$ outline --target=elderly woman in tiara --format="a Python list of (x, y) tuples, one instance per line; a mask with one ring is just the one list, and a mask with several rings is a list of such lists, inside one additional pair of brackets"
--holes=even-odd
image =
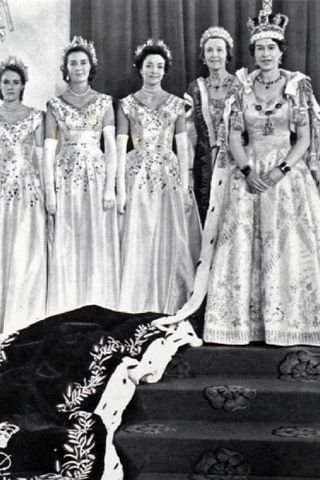
[[(207, 219), (200, 262), (195, 282), (194, 295), (175, 318), (159, 320), (158, 323), (174, 323), (187, 316), (195, 309), (204, 295), (208, 293), (203, 340), (207, 342), (230, 344), (246, 344), (252, 341), (264, 341), (270, 344), (286, 346), (298, 344), (320, 345), (320, 199), (317, 187), (319, 176), (319, 155), (316, 133), (319, 128), (320, 111), (313, 94), (309, 78), (299, 72), (290, 72), (279, 67), (285, 47), (284, 32), (289, 19), (282, 14), (273, 15), (269, 9), (263, 9), (258, 17), (247, 22), (251, 33), (250, 48), (258, 68), (249, 75), (245, 69), (237, 72), (241, 85), (232, 107), (230, 134), (230, 148), (234, 159), (215, 171), (213, 182), (216, 189), (213, 193)], [(245, 130), (248, 135), (248, 146), (242, 146), (242, 135)]]
[[(200, 241), (200, 227), (196, 210), (191, 208), (192, 198), (188, 189), (188, 149), (183, 100), (163, 90), (161, 83), (171, 64), (171, 52), (163, 42), (150, 39), (143, 45), (137, 48), (135, 55), (135, 65), (142, 78), (143, 83), (141, 89), (121, 100), (118, 112), (118, 130), (117, 141), (119, 166), (117, 184), (117, 191), (120, 201), (119, 210), (124, 213), (121, 246), (121, 288), (118, 308), (122, 311), (131, 312), (144, 312), (148, 311), (173, 314), (183, 305), (190, 295), (193, 285), (195, 265), (199, 255)], [(132, 138), (134, 149), (126, 155), (129, 130)], [(172, 150), (174, 137), (176, 142), (177, 157)], [(192, 211), (195, 219), (187, 218), (188, 211)], [(196, 245), (191, 245), (189, 241), (191, 237), (196, 240)], [(193, 226), (192, 236), (188, 230), (189, 224)]]
[(233, 40), (231, 36), (223, 27), (213, 26), (204, 31), (200, 40), (200, 57), (209, 73), (205, 78), (199, 77), (189, 85), (185, 98), (189, 108), (187, 115), (187, 123), (188, 135), (195, 152), (193, 166), (193, 184), (202, 223), (204, 223), (209, 205), (211, 179), (216, 157), (218, 150), (226, 151), (226, 132), (223, 117), (226, 105), (238, 87), (238, 82), (235, 76), (229, 73), (226, 68), (227, 64), (232, 58)]
[[(46, 119), (45, 169), (46, 204), (49, 215), (54, 218), (49, 260), (48, 306), (47, 311), (49, 315), (73, 309), (86, 304), (94, 304), (110, 308), (116, 308), (119, 280), (119, 245), (115, 193), (116, 155), (114, 116), (111, 97), (93, 90), (90, 85), (97, 69), (97, 59), (93, 43), (76, 36), (64, 50), (62, 70), (63, 78), (69, 86), (62, 95), (49, 101)], [(100, 142), (102, 134), (104, 139), (105, 153), (100, 150)], [(58, 140), (60, 145), (58, 153), (56, 151)]]
[(42, 180), (42, 167), (43, 133), (44, 128), (43, 113), (39, 110), (25, 106), (22, 101), (28, 76), (27, 68), (21, 60), (15, 57), (9, 57), (0, 64), (0, 96), (2, 100), (0, 107), (0, 157), (1, 171), (0, 194), (0, 283), (1, 287), (0, 298), (0, 333), (9, 334), (43, 318), (45, 314), (46, 284), (47, 273), (46, 268), (46, 220)]

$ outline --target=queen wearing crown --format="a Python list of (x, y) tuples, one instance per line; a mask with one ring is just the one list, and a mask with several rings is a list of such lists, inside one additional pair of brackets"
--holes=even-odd
[(227, 141), (223, 115), (227, 104), (236, 90), (239, 82), (236, 77), (228, 72), (226, 68), (227, 64), (232, 58), (233, 40), (230, 34), (223, 27), (213, 26), (204, 31), (200, 40), (200, 57), (209, 75), (198, 78), (189, 85), (185, 97), (188, 108), (187, 117), (187, 124), (188, 136), (194, 150), (194, 160), (191, 170), (191, 177), (202, 223), (204, 223), (209, 205), (210, 195), (210, 187), (213, 169), (218, 151), (227, 153), (226, 145)]
[(44, 130), (43, 113), (39, 110), (25, 106), (22, 102), (25, 86), (28, 80), (28, 69), (20, 59), (11, 56), (0, 63), (0, 97), (2, 101), (0, 108), (0, 170), (1, 174), (0, 189), (0, 286), (0, 331), (6, 335), (23, 328), (45, 317), (46, 283), (47, 276), (46, 233), (46, 220), (43, 189), (42, 166), (43, 138)]
[[(121, 284), (119, 310), (133, 313), (140, 312), (175, 313), (191, 294), (196, 262), (199, 254), (200, 242), (200, 226), (196, 210), (191, 208), (192, 199), (188, 187), (188, 151), (184, 109), (184, 101), (162, 89), (161, 83), (171, 64), (171, 51), (162, 41), (150, 39), (143, 45), (137, 48), (135, 55), (135, 65), (142, 78), (143, 84), (141, 89), (121, 100), (118, 112), (118, 132), (117, 139), (119, 167), (118, 171), (117, 190), (120, 202), (119, 209), (123, 216), (123, 227), (121, 243)], [(126, 155), (129, 130), (132, 138), (134, 149)], [(177, 148), (177, 156), (172, 150), (174, 136)], [(190, 213), (196, 217), (192, 219), (186, 216)], [(189, 225), (192, 225), (193, 231), (190, 235)], [(191, 245), (191, 238), (195, 241), (195, 245)]]
[[(74, 309), (83, 305), (94, 304), (110, 308), (116, 308), (119, 282), (119, 244), (115, 195), (116, 153), (114, 115), (111, 97), (91, 89), (90, 83), (97, 69), (97, 58), (93, 43), (76, 36), (71, 43), (65, 48), (61, 70), (68, 87), (62, 95), (49, 101), (46, 122), (45, 158), (44, 162), (45, 174), (46, 204), (52, 227), (49, 252), (48, 316)], [(100, 141), (103, 134), (105, 149), (104, 154), (100, 147)], [(59, 150), (55, 150), (59, 139)]]
[[(292, 72), (279, 68), (286, 47), (284, 35), (288, 19), (284, 14), (272, 15), (267, 2), (258, 17), (248, 22), (251, 35), (250, 48), (258, 68), (250, 74), (244, 68), (237, 73), (241, 86), (233, 101), (230, 124), (229, 144), (232, 155), (228, 162), (220, 162), (218, 154), (212, 180), (212, 189), (200, 259), (192, 297), (174, 318), (157, 320), (157, 324), (174, 323), (186, 317), (200, 305), (207, 293), (204, 333), (204, 340), (209, 343), (246, 344), (252, 341), (264, 341), (269, 344), (286, 346), (299, 344), (320, 345), (320, 201), (318, 188), (319, 180), (319, 152), (317, 142), (319, 127), (319, 107), (313, 95), (309, 77), (299, 72)], [(248, 137), (248, 143), (245, 147), (241, 139), (245, 131)]]

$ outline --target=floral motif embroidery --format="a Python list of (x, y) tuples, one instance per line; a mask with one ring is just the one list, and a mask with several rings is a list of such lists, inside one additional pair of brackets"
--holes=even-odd
[(249, 405), (249, 401), (256, 397), (256, 391), (247, 387), (239, 386), (211, 386), (204, 389), (204, 395), (215, 409), (222, 409), (229, 413), (239, 410), (247, 409)]
[(237, 478), (237, 480), (247, 480), (250, 470), (250, 466), (245, 463), (241, 454), (220, 447), (213, 452), (204, 452), (195, 467), (195, 473), (189, 477), (193, 480), (203, 480), (222, 477), (225, 478)]
[(126, 166), (127, 186), (129, 195), (131, 195), (136, 188), (141, 189), (147, 188), (151, 196), (160, 189), (170, 188), (172, 190), (176, 190), (181, 189), (180, 168), (178, 160), (172, 149), (174, 131), (177, 116), (184, 112), (184, 101), (172, 95), (157, 110), (152, 110), (141, 103), (132, 95), (130, 95), (121, 101), (125, 113), (132, 122), (131, 129), (132, 138), (134, 146), (134, 150), (128, 153)]
[(50, 100), (48, 103), (56, 120), (58, 125), (61, 144), (61, 148), (56, 158), (55, 167), (55, 185), (57, 191), (62, 191), (66, 194), (70, 194), (75, 188), (81, 188), (87, 192), (89, 185), (94, 184), (97, 177), (104, 181), (105, 173), (105, 157), (100, 147), (100, 142), (103, 126), (103, 119), (108, 109), (112, 107), (112, 102), (111, 97), (100, 94), (82, 108), (76, 108), (69, 104), (60, 97)]
[(320, 355), (314, 354), (310, 352), (303, 350), (299, 350), (299, 351), (288, 353), (279, 365), (280, 380), (285, 380), (308, 381), (313, 380), (320, 381)]
[(144, 343), (148, 341), (150, 337), (157, 335), (158, 331), (154, 326), (148, 324), (146, 325), (141, 325), (135, 330), (134, 338), (126, 339), (123, 343), (108, 336), (106, 343), (103, 337), (98, 344), (94, 345), (91, 354), (93, 359), (89, 367), (90, 375), (89, 379), (85, 378), (82, 384), (76, 383), (69, 385), (65, 394), (63, 394), (64, 399), (64, 403), (58, 404), (57, 409), (61, 412), (71, 412), (79, 409), (83, 401), (91, 395), (95, 393), (97, 388), (103, 384), (106, 378), (106, 370), (104, 363), (110, 359), (114, 354), (118, 352), (122, 354), (126, 353), (131, 356), (136, 356), (140, 354)]
[(28, 141), (32, 140), (33, 135), (41, 120), (43, 114), (38, 110), (34, 109), (21, 120), (11, 124), (0, 119), (0, 142), (1, 146), (0, 165), (0, 199), (4, 199), (6, 205), (10, 205), (13, 201), (20, 200), (25, 197), (31, 207), (35, 206), (42, 197), (39, 175), (32, 163), (33, 146)]
[(64, 463), (62, 464), (61, 473), (67, 478), (73, 478), (79, 480), (84, 480), (89, 477), (94, 464), (95, 456), (92, 451), (95, 445), (93, 432), (91, 434), (94, 421), (92, 418), (92, 413), (83, 411), (79, 411), (70, 415), (70, 418), (75, 418), (74, 428), (68, 429), (68, 442), (63, 445), (65, 451), (64, 458)]

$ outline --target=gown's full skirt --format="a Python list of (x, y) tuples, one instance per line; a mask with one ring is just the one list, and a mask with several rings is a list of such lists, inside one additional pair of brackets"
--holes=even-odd
[[(86, 305), (94, 304), (112, 309), (116, 309), (119, 277), (119, 245), (116, 206), (104, 211), (102, 205), (103, 192), (105, 179), (102, 154), (98, 147), (90, 146), (81, 151), (80, 171), (77, 162), (77, 149), (68, 148), (60, 152), (56, 159), (56, 214), (52, 220), (52, 229), (49, 252), (49, 281), (47, 314), (52, 315)], [(64, 159), (68, 156), (74, 158), (77, 167), (71, 172), (64, 173)]]
[[(260, 194), (249, 193), (245, 179), (236, 166), (233, 167), (227, 194), (227, 201), (214, 254), (212, 272), (209, 283), (204, 335), (205, 341), (232, 344), (245, 344), (251, 341), (260, 341), (280, 345), (306, 344), (313, 345), (320, 345), (320, 197), (314, 181), (304, 159), (300, 159), (288, 174), (274, 186)], [(278, 136), (266, 144), (253, 143), (247, 150), (249, 164), (256, 167), (258, 172), (263, 175), (284, 160), (290, 148), (287, 140)]]

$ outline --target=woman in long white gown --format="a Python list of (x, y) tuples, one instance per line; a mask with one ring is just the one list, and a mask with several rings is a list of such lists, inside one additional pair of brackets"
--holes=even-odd
[(41, 182), (43, 139), (43, 113), (39, 110), (25, 106), (22, 102), (25, 85), (28, 79), (27, 68), (22, 61), (13, 56), (0, 63), (0, 83), (2, 103), (0, 107), (0, 263), (0, 333), (9, 334), (45, 317), (45, 306), (47, 277), (46, 234), (46, 220), (43, 190)]
[[(136, 313), (149, 311), (163, 313), (175, 313), (190, 296), (193, 283), (195, 267), (200, 248), (200, 225), (193, 198), (188, 189), (188, 155), (184, 108), (184, 101), (162, 89), (161, 82), (170, 65), (171, 59), (170, 51), (162, 41), (149, 40), (146, 44), (138, 48), (136, 53), (135, 64), (143, 79), (143, 85), (141, 89), (121, 100), (118, 115), (118, 133), (117, 137), (119, 170), (118, 179), (119, 210), (124, 213), (121, 246), (121, 287), (118, 308), (122, 311)], [(126, 154), (129, 129), (135, 149)], [(177, 147), (177, 155), (172, 151), (174, 135)]]
[[(285, 48), (284, 33), (288, 19), (283, 15), (274, 15), (263, 10), (257, 18), (249, 22), (251, 34), (251, 47), (258, 69), (248, 75), (245, 69), (236, 72), (241, 84), (239, 94), (235, 96), (231, 112), (230, 145), (234, 160), (225, 165), (217, 164), (212, 181), (215, 187), (212, 191), (199, 267), (196, 278), (194, 298), (177, 315), (164, 323), (175, 322), (189, 314), (207, 291), (208, 297), (205, 317), (204, 340), (208, 342), (231, 344), (246, 344), (252, 341), (264, 341), (270, 344), (287, 346), (297, 344), (320, 345), (320, 198), (318, 189), (319, 181), (319, 151), (318, 146), (320, 109), (312, 93), (310, 79), (300, 72), (291, 72), (278, 68)], [(242, 146), (242, 134), (245, 130), (248, 135), (248, 146)]]
[[(119, 282), (119, 244), (115, 195), (116, 156), (114, 115), (111, 97), (97, 92), (91, 88), (90, 83), (96, 70), (97, 60), (93, 44), (76, 36), (65, 49), (62, 73), (69, 86), (62, 95), (49, 101), (46, 119), (45, 163), (46, 201), (48, 213), (53, 219), (53, 229), (49, 253), (48, 301), (47, 312), (50, 315), (74, 309), (83, 305), (94, 304), (113, 309), (116, 308)], [(101, 151), (100, 144), (102, 133), (104, 138), (105, 154)], [(58, 140), (60, 149), (55, 157)]]

